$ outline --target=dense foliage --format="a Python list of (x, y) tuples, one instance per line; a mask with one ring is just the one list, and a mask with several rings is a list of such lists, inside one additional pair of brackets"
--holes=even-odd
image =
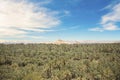
[(59, 45), (53, 44), (0, 44), (0, 80), (120, 80), (120, 44), (118, 43), (116, 44), (69, 44), (63, 44)]

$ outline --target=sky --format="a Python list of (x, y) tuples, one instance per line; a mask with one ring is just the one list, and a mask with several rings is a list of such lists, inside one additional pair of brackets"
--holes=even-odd
[(120, 40), (120, 0), (0, 0), (0, 40), (5, 41), (26, 41), (39, 42), (54, 41), (59, 39), (72, 41), (77, 40)]

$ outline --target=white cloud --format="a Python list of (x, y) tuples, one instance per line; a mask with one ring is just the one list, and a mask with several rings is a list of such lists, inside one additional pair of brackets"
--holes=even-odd
[(108, 22), (120, 22), (120, 16), (119, 18), (120, 14), (120, 3), (116, 5), (112, 8), (112, 11), (107, 14), (103, 16), (102, 15), (102, 19), (101, 24), (104, 24)]
[(0, 38), (3, 37), (7, 37), (11, 36), (22, 35), (26, 34), (26, 32), (17, 30), (16, 29), (8, 28), (1, 28), (0, 26)]
[(113, 23), (107, 23), (103, 25), (103, 29), (106, 30), (119, 30), (118, 26)]
[[(51, 31), (49, 30), (44, 30), (44, 27), (45, 28), (50, 29), (48, 28), (54, 27), (60, 24), (61, 21), (58, 19), (56, 14), (59, 12), (53, 11), (51, 10), (36, 4), (28, 1), (29, 0), (0, 0), (0, 38), (9, 36), (10, 37), (16, 36), (19, 35), (17, 36), (27, 35), (28, 32), (27, 32), (23, 30), (22, 29), (40, 32)], [(43, 28), (43, 29), (42, 29), (39, 28)]]
[[(99, 31), (104, 30), (102, 31), (107, 30), (111, 30), (109, 31), (116, 30), (120, 30), (119, 26), (115, 24), (119, 22), (120, 22), (120, 3), (119, 3), (115, 5), (111, 8), (110, 6), (110, 12), (102, 16), (102, 18), (100, 24), (102, 27), (90, 29), (94, 31)], [(108, 6), (107, 9), (109, 8)]]

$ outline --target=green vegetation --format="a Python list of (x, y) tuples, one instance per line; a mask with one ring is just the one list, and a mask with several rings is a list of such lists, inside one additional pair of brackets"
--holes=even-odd
[(120, 44), (118, 43), (116, 44), (69, 44), (63, 44), (59, 45), (53, 44), (0, 44), (0, 80), (120, 80)]

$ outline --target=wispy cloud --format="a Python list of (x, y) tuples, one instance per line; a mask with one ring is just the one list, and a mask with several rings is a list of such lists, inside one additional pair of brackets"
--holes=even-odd
[(96, 27), (94, 28), (88, 29), (91, 31), (98, 31), (103, 32), (104, 30), (102, 28)]
[(41, 0), (38, 2), (41, 2), (37, 4), (39, 5), (46, 5), (52, 2), (54, 0)]
[(66, 31), (71, 30), (75, 30), (81, 27), (79, 26), (81, 25), (73, 25), (75, 26), (70, 26), (67, 28), (62, 28), (54, 30), (51, 30), (57, 32), (57, 31), (61, 32), (59, 31)]
[[(49, 29), (56, 26), (60, 24), (61, 22), (57, 16), (57, 14), (60, 12), (54, 11), (53, 11), (40, 5), (33, 3), (28, 0), (0, 0), (0, 38), (4, 38), (9, 36), (10, 37), (22, 36), (26, 35), (27, 36), (31, 36), (26, 34), (28, 34), (28, 32), (29, 30), (39, 32), (45, 32), (50, 31), (52, 30), (47, 30), (45, 29)], [(49, 2), (45, 2), (44, 4), (47, 3)], [(42, 4), (44, 3), (40, 3)], [(26, 30), (28, 31), (25, 31)]]
[(80, 28), (80, 25), (76, 25), (69, 28), (70, 29), (74, 29), (72, 30)]
[(116, 24), (120, 22), (120, 3), (117, 4), (111, 7), (111, 5), (108, 6), (104, 9), (109, 9), (110, 11), (110, 12), (102, 16), (101, 21), (100, 23), (101, 27), (96, 27), (89, 30), (94, 31), (102, 31), (107, 30), (111, 31), (116, 30), (120, 30), (119, 26)]
[(67, 16), (71, 16), (71, 12), (68, 10), (62, 10), (60, 15), (59, 18), (59, 19), (63, 18)]
[(66, 10), (62, 11), (64, 12), (64, 15), (70, 15), (70, 11)]

